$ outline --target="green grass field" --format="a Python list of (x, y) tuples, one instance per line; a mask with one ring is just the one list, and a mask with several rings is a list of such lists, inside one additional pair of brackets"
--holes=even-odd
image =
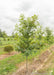
[[(21, 52), (20, 54), (11, 56), (2, 60), (0, 60), (0, 75), (7, 75), (13, 73), (15, 71), (16, 71), (17, 68), (18, 70), (18, 66), (15, 65), (18, 64), (19, 66), (20, 63), (25, 61), (26, 59), (26, 58)], [(48, 46), (45, 46), (41, 49), (35, 52), (37, 53), (34, 53), (33, 51), (32, 55), (29, 56), (28, 59), (31, 63), (33, 58), (38, 58), (39, 55), (50, 47), (50, 45), (46, 45)], [(16, 41), (2, 41), (2, 45), (0, 45), (0, 55), (5, 54), (4, 50), (3, 49), (5, 46), (10, 44), (14, 46)], [(53, 60), (53, 62), (54, 62), (54, 61)], [(54, 71), (54, 68), (53, 69)], [(54, 73), (53, 72), (53, 74), (54, 74)]]
[[(9, 75), (7, 74), (14, 72), (12, 71), (17, 71), (15, 70), (19, 68), (15, 65), (17, 64), (21, 64), (20, 63), (25, 61), (26, 60), (25, 56), (21, 53), (20, 54), (12, 56), (9, 57), (2, 60), (0, 60), (0, 75)], [(33, 51), (32, 56), (31, 54), (28, 58), (28, 60), (32, 62), (32, 58), (37, 57), (49, 47), (50, 46), (47, 46), (45, 47), (39, 51), (38, 50), (35, 54)]]

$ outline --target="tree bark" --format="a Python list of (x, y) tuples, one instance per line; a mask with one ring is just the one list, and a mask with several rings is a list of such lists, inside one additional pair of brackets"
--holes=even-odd
[(26, 75), (28, 75), (28, 56), (26, 56)]

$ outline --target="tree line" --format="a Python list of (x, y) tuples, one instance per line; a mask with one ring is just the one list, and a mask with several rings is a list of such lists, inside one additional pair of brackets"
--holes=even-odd
[(3, 32), (0, 28), (0, 37), (4, 37), (2, 38), (7, 37), (7, 34), (4, 30)]

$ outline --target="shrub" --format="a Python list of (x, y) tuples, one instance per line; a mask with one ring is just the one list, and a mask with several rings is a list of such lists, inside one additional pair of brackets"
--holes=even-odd
[(11, 51), (12, 52), (14, 50), (12, 45), (8, 45), (4, 47), (4, 51), (9, 53), (9, 55)]
[(9, 41), (10, 41), (10, 38), (6, 39)]

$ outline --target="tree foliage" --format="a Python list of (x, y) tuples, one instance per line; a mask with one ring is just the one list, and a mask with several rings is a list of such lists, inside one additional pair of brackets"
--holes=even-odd
[(0, 31), (0, 37), (4, 37), (3, 38), (7, 37), (7, 35), (5, 31), (1, 31), (1, 28)]
[(16, 25), (16, 31), (18, 31), (19, 39), (17, 46), (17, 50), (23, 52), (21, 53), (25, 53), (27, 57), (30, 53), (31, 53), (34, 48), (35, 44), (31, 44), (33, 38), (34, 40), (36, 33), (37, 29), (40, 25), (38, 21), (38, 16), (35, 15), (27, 18), (26, 19), (24, 15), (20, 15), (19, 23), (20, 21), (19, 25)]

